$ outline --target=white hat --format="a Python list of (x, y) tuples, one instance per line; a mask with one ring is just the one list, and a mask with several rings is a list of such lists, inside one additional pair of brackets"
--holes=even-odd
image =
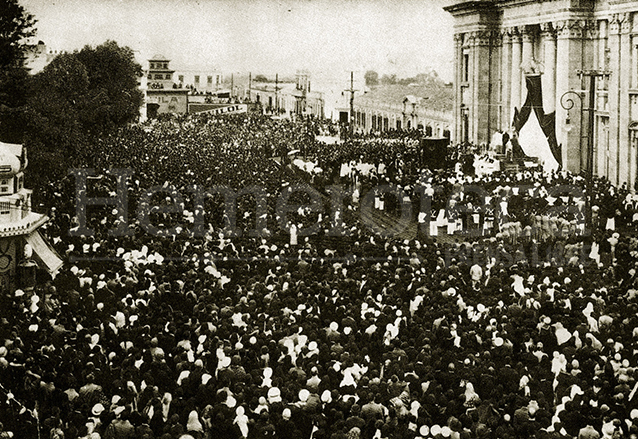
[(105, 410), (104, 406), (100, 403), (98, 403), (94, 405), (92, 409), (92, 414), (95, 416), (100, 416), (103, 411)]

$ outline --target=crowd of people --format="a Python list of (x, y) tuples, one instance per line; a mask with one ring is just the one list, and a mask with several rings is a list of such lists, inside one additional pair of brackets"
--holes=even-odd
[[(386, 438), (610, 438), (638, 436), (638, 277), (638, 240), (631, 232), (637, 201), (629, 191), (599, 180), (589, 189), (583, 179), (564, 172), (547, 175), (537, 170), (478, 178), (451, 170), (427, 171), (414, 159), (418, 149), (410, 138), (350, 140), (338, 147), (316, 143), (313, 122), (277, 120), (257, 115), (191, 115), (152, 121), (104, 138), (73, 165), (93, 169), (86, 188), (77, 187), (77, 173), (38, 189), (33, 197), (52, 219), (43, 232), (66, 262), (54, 279), (42, 275), (35, 290), (17, 289), (3, 296), (0, 332), (0, 436), (67, 438)], [(391, 216), (406, 199), (413, 205), (415, 222), (442, 210), (453, 221), (455, 211), (465, 217), (452, 234), (434, 234), (419, 222), (412, 237), (376, 232), (360, 216), (365, 193), (380, 184), (395, 185), (409, 196), (373, 206)], [(117, 170), (129, 169), (125, 206), (78, 206), (78, 190), (92, 197), (118, 197)], [(595, 213), (585, 226), (559, 232), (559, 220), (581, 224), (582, 202), (591, 192)], [(470, 233), (476, 208), (484, 209), (485, 197), (495, 198), (494, 217), (481, 214), (477, 223), (492, 222), (482, 233)], [(304, 152), (322, 171), (312, 175), (290, 165), (291, 158)], [(221, 186), (237, 191), (252, 188), (229, 210)], [(325, 209), (305, 209), (315, 192), (288, 189), (309, 187), (310, 180)], [(342, 164), (365, 164), (371, 172), (341, 174)], [(329, 187), (345, 188), (337, 210)], [(87, 224), (80, 224), (78, 209), (87, 209)], [(281, 209), (284, 193), (289, 204), (300, 209)]]

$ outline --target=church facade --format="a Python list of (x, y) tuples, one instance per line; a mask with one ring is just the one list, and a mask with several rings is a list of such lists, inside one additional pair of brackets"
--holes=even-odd
[(553, 125), (544, 131), (554, 133), (558, 151), (557, 159), (562, 168), (576, 173), (587, 172), (606, 177), (616, 185), (627, 184), (632, 191), (636, 185), (638, 166), (637, 152), (638, 140), (638, 1), (616, 0), (477, 0), (473, 1), (455, 1), (445, 8), (455, 18), (455, 90), (453, 139), (458, 142), (489, 143), (496, 132), (511, 133), (518, 115), (526, 104), (529, 78), (539, 76), (542, 93), (542, 111), (548, 116), (542, 120)]

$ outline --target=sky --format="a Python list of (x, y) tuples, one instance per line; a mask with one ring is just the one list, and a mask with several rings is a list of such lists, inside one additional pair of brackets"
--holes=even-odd
[(452, 17), (441, 9), (449, 0), (20, 0), (21, 4), (38, 19), (36, 40), (43, 40), (49, 49), (73, 51), (87, 44), (98, 45), (109, 39), (132, 48), (143, 67), (151, 56), (161, 54), (172, 60), (171, 67), (177, 70), (216, 70), (226, 73), (294, 74), (296, 70), (305, 69), (316, 75), (345, 76), (352, 70), (361, 74), (370, 69), (382, 74), (396, 74), (399, 78), (410, 77), (434, 68), (444, 80), (452, 80), (453, 44)]

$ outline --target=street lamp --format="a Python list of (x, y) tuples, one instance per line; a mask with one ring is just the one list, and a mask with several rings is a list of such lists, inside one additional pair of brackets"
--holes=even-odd
[[(570, 110), (574, 107), (575, 103), (574, 99), (577, 98), (580, 106), (579, 135), (579, 149), (581, 160), (581, 167), (582, 167), (583, 123), (583, 98), (580, 93), (573, 90), (568, 90), (561, 96), (560, 101), (561, 107), (567, 111), (564, 128), (569, 133), (572, 129), (570, 114)], [(588, 132), (586, 174), (586, 203), (585, 220), (587, 229), (591, 231), (592, 219), (593, 187), (593, 174), (592, 163), (593, 155), (590, 150), (593, 146), (592, 137), (593, 131), (591, 126), (588, 126)]]
[[(593, 201), (593, 167), (594, 129), (595, 93), (595, 82), (596, 78), (607, 78), (611, 75), (611, 71), (595, 70), (576, 70), (582, 82), (583, 77), (589, 77), (589, 101), (587, 111), (588, 111), (586, 165), (587, 170), (586, 175), (588, 206), (586, 213), (587, 217), (587, 225), (591, 227), (591, 204)], [(578, 93), (570, 89), (561, 96), (560, 101), (562, 108), (568, 111), (566, 122), (565, 120), (566, 129), (569, 130), (569, 110), (575, 105), (572, 96), (577, 97), (580, 103), (580, 130), (579, 143), (581, 154), (581, 166), (582, 164), (582, 148), (583, 130), (582, 126), (583, 122), (583, 97)]]

